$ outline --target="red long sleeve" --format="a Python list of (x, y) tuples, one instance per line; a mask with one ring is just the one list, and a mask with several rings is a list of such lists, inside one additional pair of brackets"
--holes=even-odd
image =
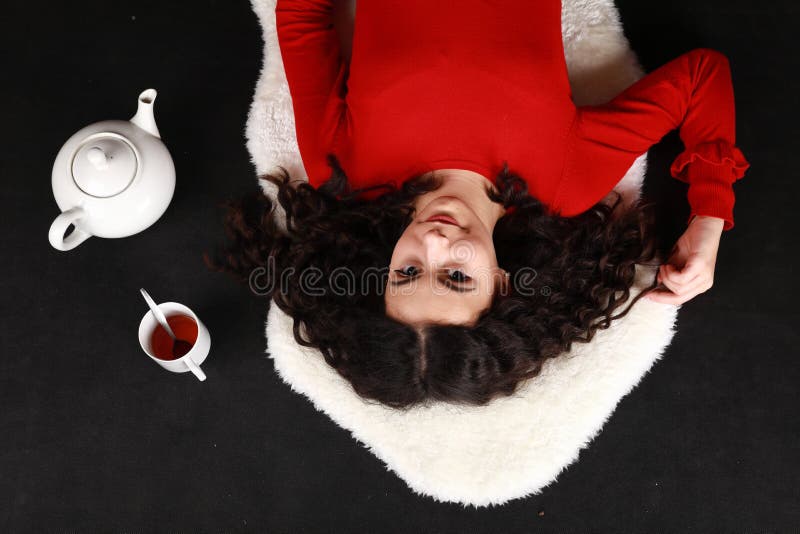
[(699, 48), (682, 55), (648, 74), (605, 105), (581, 107), (569, 140), (568, 154), (559, 191), (554, 202), (564, 215), (579, 213), (590, 206), (594, 198), (606, 194), (624, 174), (638, 156), (645, 152), (671, 130), (677, 128), (686, 149), (673, 161), (670, 171), (673, 177), (689, 183), (688, 198), (691, 209), (689, 220), (696, 215), (706, 215), (725, 219), (724, 231), (733, 227), (734, 194), (732, 184), (743, 176), (749, 165), (739, 148), (735, 146), (735, 118), (734, 99), (729, 62), (723, 54), (711, 49)]
[(355, 189), (389, 181), (398, 184), (411, 176), (435, 169), (456, 168), (471, 170), (493, 179), (507, 162), (511, 171), (526, 179), (530, 193), (561, 215), (571, 216), (590, 208), (612, 189), (638, 157), (671, 130), (679, 127), (686, 149), (672, 164), (672, 175), (689, 183), (689, 200), (693, 213), (724, 218), (726, 230), (732, 228), (733, 184), (749, 166), (735, 144), (733, 93), (727, 59), (713, 50), (697, 48), (645, 76), (606, 105), (576, 108), (572, 100), (562, 42), (560, 1), (509, 2), (501, 8), (487, 1), (463, 0), (455, 10), (450, 3), (421, 0), (366, 1), (358, 5), (350, 66), (342, 61), (333, 22), (333, 0), (278, 0), (276, 11), (279, 41), (294, 108), (298, 143), (310, 184), (318, 186), (331, 175), (324, 155), (335, 153)]
[(326, 162), (326, 153), (335, 150), (332, 140), (336, 127), (345, 115), (344, 89), (348, 66), (342, 61), (339, 41), (333, 23), (333, 0), (279, 0), (276, 5), (276, 25), (282, 59), (293, 103), (297, 139), (306, 172), (310, 175), (327, 177), (331, 172)]

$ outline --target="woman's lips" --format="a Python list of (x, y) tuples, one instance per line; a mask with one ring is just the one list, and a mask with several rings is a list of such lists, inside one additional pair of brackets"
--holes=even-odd
[(426, 222), (440, 222), (457, 226), (460, 226), (458, 222), (452, 217), (447, 215), (441, 214), (436, 214), (426, 219), (425, 223)]

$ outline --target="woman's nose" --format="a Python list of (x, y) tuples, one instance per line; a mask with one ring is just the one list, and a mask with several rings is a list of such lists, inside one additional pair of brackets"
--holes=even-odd
[(426, 253), (428, 262), (440, 264), (446, 262), (449, 258), (450, 240), (438, 229), (431, 229), (423, 234), (422, 239)]

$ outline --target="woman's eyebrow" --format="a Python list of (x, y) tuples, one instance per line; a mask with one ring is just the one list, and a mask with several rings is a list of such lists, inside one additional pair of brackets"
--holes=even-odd
[(477, 287), (469, 287), (459, 286), (445, 282), (445, 285), (449, 288), (459, 293), (473, 293), (479, 290)]
[[(458, 286), (449, 282), (445, 281), (445, 286), (454, 291), (460, 293), (464, 293), (475, 292), (479, 289), (476, 287), (468, 287)], [(392, 287), (396, 287), (408, 284), (412, 282), (415, 278), (411, 277), (407, 277), (402, 279), (393, 281), (389, 281), (389, 283)]]

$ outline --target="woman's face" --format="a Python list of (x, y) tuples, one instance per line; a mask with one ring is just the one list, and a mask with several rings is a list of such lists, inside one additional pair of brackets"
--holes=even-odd
[(438, 196), (427, 202), (423, 194), (413, 219), (396, 243), (390, 263), (390, 272), (385, 294), (386, 313), (390, 317), (408, 324), (448, 323), (453, 324), (472, 324), (481, 312), (490, 306), (494, 292), (503, 284), (506, 273), (498, 267), (492, 236), (492, 230), (467, 202), (456, 196)]

